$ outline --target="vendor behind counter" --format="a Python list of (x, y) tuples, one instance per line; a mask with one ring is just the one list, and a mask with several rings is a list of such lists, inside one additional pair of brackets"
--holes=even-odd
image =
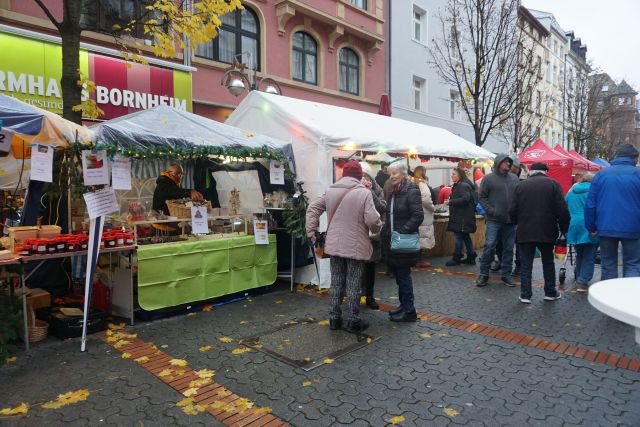
[(152, 207), (154, 211), (161, 212), (168, 216), (169, 212), (166, 202), (169, 200), (181, 199), (189, 196), (193, 201), (198, 202), (203, 200), (203, 195), (199, 192), (195, 190), (185, 189), (180, 188), (183, 174), (183, 169), (178, 163), (172, 163), (166, 171), (161, 173), (156, 182), (156, 187), (153, 196), (153, 203)]

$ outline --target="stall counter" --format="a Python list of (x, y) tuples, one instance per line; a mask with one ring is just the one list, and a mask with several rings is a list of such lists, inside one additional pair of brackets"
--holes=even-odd
[[(434, 235), (436, 243), (435, 247), (428, 251), (428, 256), (435, 257), (441, 257), (452, 256), (453, 254), (455, 243), (453, 233), (447, 231), (448, 224), (449, 220), (448, 217), (440, 217), (436, 216), (434, 220)], [(476, 232), (470, 235), (476, 252), (480, 253), (478, 250), (484, 246), (485, 240), (485, 222), (484, 217), (477, 215), (476, 218)]]
[(254, 236), (242, 236), (227, 238), (156, 244), (139, 246), (137, 251), (138, 267), (138, 303), (144, 310), (154, 310), (209, 299), (275, 283), (277, 272), (276, 235), (269, 235), (269, 245), (256, 245)]

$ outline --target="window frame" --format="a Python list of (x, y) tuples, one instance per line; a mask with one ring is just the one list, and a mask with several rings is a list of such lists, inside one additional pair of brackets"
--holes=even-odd
[[(318, 41), (309, 33), (303, 30), (300, 30), (295, 32), (292, 36), (291, 60), (293, 66), (293, 52), (298, 52), (302, 54), (303, 64), (302, 72), (303, 74), (302, 78), (296, 78), (295, 73), (295, 69), (292, 69), (292, 79), (304, 83), (311, 84), (317, 86), (319, 85), (319, 56)], [(306, 79), (306, 61), (307, 55), (315, 57), (315, 81), (310, 81)], [(314, 53), (304, 48), (305, 42), (304, 36), (308, 37), (314, 43), (315, 49)], [(299, 34), (303, 34), (302, 46), (304, 47), (300, 48), (295, 46), (295, 37)]]
[[(80, 20), (87, 19), (84, 25), (88, 26), (88, 30), (110, 35), (114, 33), (113, 28), (107, 28), (107, 13), (108, 2), (95, 2), (88, 5), (86, 12), (81, 14)], [(134, 20), (136, 21), (135, 28), (129, 33), (133, 38), (142, 40), (150, 38), (144, 33), (144, 24), (141, 18), (146, 15), (146, 6), (152, 4), (154, 0), (120, 0), (120, 6), (126, 3), (134, 3)], [(126, 22), (122, 22), (124, 27), (132, 21)]]
[[(411, 39), (415, 42), (423, 45), (427, 45), (428, 35), (427, 37), (428, 25), (427, 20), (428, 12), (424, 9), (413, 3), (412, 12)], [(420, 25), (420, 38), (418, 39), (415, 37), (416, 33), (416, 25)], [(420, 15), (420, 19), (416, 19), (416, 15)]]
[[(365, 11), (368, 11), (368, 5), (369, 7), (368, 0), (350, 0), (349, 2), (352, 6), (356, 7)], [(360, 3), (362, 4), (357, 4)]]
[(449, 108), (449, 119), (455, 121), (459, 120), (460, 111), (457, 104), (460, 102), (460, 96), (459, 92), (453, 89), (450, 89)]
[[(251, 58), (255, 66), (255, 71), (261, 71), (261, 44), (262, 40), (261, 33), (261, 24), (257, 13), (249, 7), (245, 6), (243, 10), (236, 10), (230, 13), (235, 15), (235, 27), (223, 22), (219, 30), (230, 32), (235, 35), (235, 51), (234, 58), (246, 51), (242, 45), (242, 40), (243, 36), (255, 40), (256, 44), (256, 58)], [(194, 49), (194, 54), (196, 57), (223, 63), (228, 64), (232, 63), (221, 60), (220, 55), (219, 32), (218, 36), (208, 42), (213, 50), (213, 58), (197, 54), (197, 49)], [(242, 29), (242, 11), (246, 11), (252, 15), (256, 24), (256, 32), (254, 33)], [(252, 64), (245, 64), (250, 68)], [(243, 62), (241, 58), (238, 62)]]
[[(426, 112), (426, 79), (414, 75), (412, 78), (412, 106), (413, 110), (421, 112)], [(419, 106), (420, 107), (416, 108), (416, 92), (418, 95)], [(418, 85), (415, 84), (418, 83)]]
[[(349, 47), (342, 47), (339, 52), (338, 58), (339, 68), (338, 83), (339, 81), (339, 91), (345, 93), (356, 96), (360, 96), (360, 89), (361, 83), (360, 79), (361, 65), (361, 59), (357, 52), (353, 49)], [(356, 70), (356, 88), (355, 92), (350, 90), (349, 79), (349, 70)], [(343, 62), (342, 55), (343, 51), (347, 51), (351, 53), (357, 62), (355, 66), (347, 62)], [(345, 67), (346, 75), (346, 80), (347, 87), (343, 89), (342, 86), (342, 78), (343, 66)]]

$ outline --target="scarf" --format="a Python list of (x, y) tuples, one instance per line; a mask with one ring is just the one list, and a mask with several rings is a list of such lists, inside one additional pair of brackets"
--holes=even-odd
[(529, 176), (542, 175), (547, 175), (547, 171), (539, 170), (533, 170), (529, 172)]
[(173, 182), (179, 187), (180, 187), (180, 181), (175, 177), (171, 174), (167, 172), (162, 172), (161, 175), (168, 178)]
[(405, 183), (405, 179), (402, 180), (402, 181), (393, 187), (392, 192), (393, 195), (398, 194), (403, 190)]

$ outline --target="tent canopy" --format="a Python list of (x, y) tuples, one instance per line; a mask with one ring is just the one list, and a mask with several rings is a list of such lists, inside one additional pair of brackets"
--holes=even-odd
[(562, 146), (558, 144), (553, 149), (566, 157), (574, 160), (574, 169), (583, 171), (587, 171), (591, 169), (587, 160), (573, 154), (565, 150)]
[(564, 155), (559, 152), (554, 150), (548, 146), (539, 138), (533, 145), (518, 155), (521, 163), (529, 166), (537, 162), (546, 163), (549, 168), (548, 176), (557, 180), (560, 184), (565, 194), (568, 192), (572, 184), (572, 175), (574, 163), (573, 159)]
[(241, 123), (246, 124), (257, 120), (269, 122), (260, 127), (285, 127), (297, 138), (311, 139), (328, 147), (348, 151), (361, 151), (416, 154), (428, 156), (462, 159), (491, 159), (495, 157), (492, 153), (444, 129), (386, 116), (278, 95), (269, 94), (253, 90), (241, 103), (226, 122), (233, 125)]
[(591, 160), (592, 162), (605, 168), (610, 166), (610, 164), (607, 160), (600, 158), (595, 158)]
[(267, 136), (256, 134), (200, 116), (191, 113), (178, 110), (168, 106), (159, 106), (154, 108), (133, 113), (90, 127), (97, 144), (114, 144), (124, 147), (131, 147), (139, 149), (147, 149), (157, 147), (168, 147), (172, 149), (186, 148), (194, 146), (219, 146), (229, 148), (236, 148), (245, 147), (258, 149), (264, 146), (282, 153), (285, 159), (292, 159), (291, 145)]
[(570, 150), (569, 153), (574, 157), (580, 158), (581, 159), (587, 162), (590, 171), (597, 171), (603, 169), (603, 166), (602, 166), (587, 159), (574, 150)]

